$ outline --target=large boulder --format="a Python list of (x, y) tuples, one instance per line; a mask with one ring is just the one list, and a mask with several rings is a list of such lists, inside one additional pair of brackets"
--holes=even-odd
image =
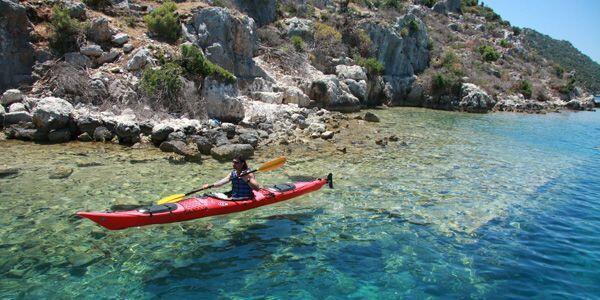
[(237, 90), (235, 86), (231, 84), (225, 83), (208, 76), (205, 79), (202, 91), (202, 97), (206, 102), (206, 106), (208, 117), (217, 119), (226, 122), (237, 123), (243, 120), (244, 116), (244, 107), (242, 101), (237, 96)]
[(107, 142), (111, 141), (114, 137), (114, 133), (107, 128), (103, 126), (94, 129), (93, 135), (92, 135), (94, 140), (100, 142)]
[(74, 117), (75, 123), (80, 131), (86, 133), (90, 136), (93, 136), (95, 129), (104, 125), (103, 121), (99, 115), (89, 114), (79, 114)]
[(188, 146), (185, 142), (178, 140), (173, 140), (171, 141), (166, 141), (161, 143), (159, 147), (161, 151), (166, 152), (171, 152), (179, 154), (185, 156), (186, 160), (199, 163), (201, 160), (201, 154), (194, 149)]
[(87, 44), (89, 45), (85, 45), (80, 48), (80, 52), (84, 55), (91, 57), (97, 57), (101, 56), (103, 52), (102, 48), (98, 45), (94, 44)]
[(589, 97), (584, 97), (573, 99), (567, 102), (566, 107), (567, 107), (574, 110), (593, 110), (596, 104), (593, 96), (587, 96)]
[(276, 4), (277, 0), (235, 0), (235, 4), (238, 8), (240, 10), (244, 12), (252, 18), (256, 23), (260, 27), (270, 23), (276, 20), (277, 16)]
[(118, 118), (117, 123), (115, 128), (115, 132), (119, 140), (119, 143), (127, 145), (132, 145), (140, 140), (140, 135), (141, 131), (139, 125), (135, 121), (128, 118)]
[(253, 19), (245, 15), (239, 15), (233, 14), (230, 10), (218, 7), (211, 7), (200, 10), (193, 16), (192, 21), (186, 28), (186, 32), (190, 35), (189, 40), (195, 43), (203, 49), (208, 59), (236, 75), (236, 77), (243, 79), (266, 76), (264, 71), (255, 65), (253, 58), (257, 45), (256, 27)]
[(85, 55), (81, 53), (77, 52), (69, 52), (64, 55), (64, 58), (67, 63), (71, 64), (80, 68), (90, 68), (93, 64), (91, 59)]
[(348, 112), (356, 111), (360, 110), (360, 103), (359, 99), (349, 93), (348, 87), (343, 83), (341, 83), (335, 75), (324, 75), (315, 80), (311, 83), (309, 97), (316, 101), (318, 105), (333, 110)]
[(0, 0), (0, 93), (9, 88), (15, 87), (24, 82), (30, 82), (32, 69), (34, 62), (34, 50), (30, 41), (29, 34), (32, 30), (30, 29), (25, 7), (16, 1), (6, 0)]
[(163, 123), (160, 123), (155, 125), (152, 129), (151, 137), (151, 141), (156, 145), (159, 145), (167, 139), (170, 133), (174, 132), (175, 130), (171, 125)]
[(254, 149), (251, 145), (247, 144), (230, 144), (221, 146), (210, 149), (212, 157), (220, 161), (224, 161), (231, 160), (237, 156), (241, 156), (246, 158), (251, 157), (254, 153)]
[(153, 60), (150, 52), (147, 48), (142, 48), (135, 52), (128, 61), (126, 66), (127, 70), (131, 71), (135, 71), (140, 69), (144, 67)]
[(345, 79), (352, 79), (356, 81), (365, 80), (367, 80), (367, 76), (365, 71), (363, 67), (355, 65), (350, 66), (348, 65), (337, 65), (335, 68), (338, 78), (342, 80)]
[(0, 103), (5, 106), (9, 106), (14, 103), (22, 101), (24, 97), (23, 93), (20, 90), (16, 89), (9, 89), (4, 92), (0, 100)]
[(5, 113), (4, 116), (4, 126), (7, 126), (12, 124), (27, 123), (32, 122), (32, 115), (25, 111), (20, 111), (18, 112), (13, 112)]
[(393, 105), (401, 105), (414, 80), (413, 75), (422, 72), (429, 66), (430, 56), (430, 52), (428, 48), (429, 37), (427, 33), (427, 29), (423, 21), (413, 14), (409, 13), (401, 17), (393, 24), (388, 24), (367, 20), (360, 25), (360, 28), (366, 30), (375, 46), (375, 50), (373, 54), (384, 66), (384, 71), (383, 78), (385, 82), (388, 97)]
[(65, 0), (67, 1), (62, 1), (64, 8), (68, 10), (71, 18), (75, 18), (81, 20), (87, 19), (86, 18), (86, 6), (82, 3), (77, 1), (73, 1)]
[(493, 108), (496, 103), (496, 101), (489, 96), (486, 92), (476, 85), (469, 83), (463, 83), (461, 89), (461, 99), (459, 103), (459, 109), (463, 111), (478, 113), (483, 113), (487, 112)]
[(108, 18), (103, 17), (100, 17), (93, 19), (87, 33), (87, 37), (92, 41), (100, 44), (110, 42), (114, 34), (114, 30), (110, 27)]
[(63, 99), (54, 97), (47, 97), (41, 99), (36, 105), (33, 111), (33, 122), (37, 128), (47, 132), (54, 129), (59, 129), (67, 127), (68, 124), (72, 117), (73, 107), (69, 102)]
[(314, 25), (312, 20), (294, 17), (287, 19), (283, 20), (283, 23), (286, 25), (288, 37), (297, 36), (301, 37), (304, 41), (312, 41), (313, 37)]
[(282, 103), (287, 104), (296, 104), (300, 107), (307, 107), (310, 103), (310, 99), (302, 90), (297, 87), (293, 86), (283, 86), (282, 88), (283, 92), (283, 96)]

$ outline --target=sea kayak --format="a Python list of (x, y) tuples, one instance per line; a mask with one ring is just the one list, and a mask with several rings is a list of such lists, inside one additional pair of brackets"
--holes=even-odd
[(323, 185), (328, 184), (332, 188), (332, 174), (328, 174), (327, 178), (304, 182), (280, 184), (259, 190), (254, 192), (254, 199), (232, 199), (220, 198), (214, 195), (207, 195), (185, 199), (176, 203), (169, 203), (162, 205), (147, 206), (132, 210), (122, 211), (87, 212), (76, 212), (78, 216), (87, 218), (110, 230), (118, 230), (133, 227), (155, 224), (162, 224), (178, 222), (196, 219), (210, 216), (226, 214), (242, 211), (291, 199), (320, 189)]

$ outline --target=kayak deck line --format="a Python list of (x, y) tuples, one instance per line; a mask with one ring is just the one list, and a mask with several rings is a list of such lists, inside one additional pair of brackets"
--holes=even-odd
[(110, 230), (119, 230), (127, 228), (157, 224), (164, 224), (191, 220), (206, 217), (243, 211), (287, 200), (316, 191), (327, 184), (330, 188), (334, 187), (331, 173), (324, 179), (319, 178), (312, 181), (281, 184), (273, 187), (254, 191), (254, 199), (225, 199), (210, 195), (188, 198), (175, 203), (147, 206), (132, 210), (95, 212), (77, 212), (76, 215), (86, 218)]

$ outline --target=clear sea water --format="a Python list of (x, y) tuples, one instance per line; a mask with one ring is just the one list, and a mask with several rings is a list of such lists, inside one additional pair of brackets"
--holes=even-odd
[[(21, 169), (17, 176), (0, 179), (0, 299), (79, 298), (130, 298), (311, 299), (536, 298), (541, 299), (560, 298), (583, 299), (600, 298), (600, 112), (565, 113), (541, 115), (501, 114), (478, 115), (407, 108), (372, 111), (382, 119), (378, 125), (355, 120), (332, 140), (270, 148), (257, 153), (252, 161), (255, 165), (279, 155), (286, 155), (289, 161), (283, 169), (258, 175), (263, 184), (287, 182), (334, 172), (335, 187), (285, 202), (240, 213), (179, 223), (111, 231), (72, 216), (78, 210), (101, 210), (116, 204), (140, 203), (189, 190), (224, 176), (231, 166), (207, 159), (200, 165), (178, 163), (153, 149), (124, 149), (119, 146), (96, 144), (37, 145), (15, 141), (0, 141), (0, 165)], [(57, 168), (70, 168), (74, 172), (65, 179), (49, 179)], [(399, 139), (381, 147), (374, 141), (394, 135)]]

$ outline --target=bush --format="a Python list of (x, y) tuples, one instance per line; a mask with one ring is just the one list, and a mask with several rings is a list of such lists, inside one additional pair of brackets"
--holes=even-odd
[(53, 6), (53, 13), (50, 22), (50, 27), (52, 31), (50, 38), (49, 46), (56, 52), (61, 55), (68, 52), (78, 51), (80, 47), (78, 43), (83, 34), (83, 27), (81, 23), (70, 17), (68, 9), (63, 9), (57, 6)]
[(366, 31), (362, 29), (361, 29), (357, 31), (358, 45), (358, 46), (361, 56), (366, 57), (369, 53), (371, 50), (372, 45), (372, 41), (370, 37)]
[(498, 60), (500, 57), (500, 53), (499, 53), (491, 46), (487, 45), (483, 45), (478, 48), (479, 53), (481, 54), (484, 61), (490, 62)]
[(408, 27), (411, 32), (417, 32), (419, 29), (419, 25), (417, 21), (413, 19), (409, 21), (407, 25), (408, 25)]
[(431, 88), (432, 94), (436, 96), (449, 95), (459, 95), (461, 86), (462, 85), (461, 81), (454, 77), (445, 75), (441, 73), (439, 73), (432, 76), (431, 81)]
[(369, 58), (363, 58), (361, 57), (356, 59), (356, 63), (360, 66), (365, 68), (366, 69), (369, 76), (375, 76), (383, 74), (384, 68), (383, 63), (380, 62), (380, 61), (373, 57)]
[(505, 48), (509, 48), (511, 45), (506, 39), (502, 39), (500, 42), (500, 46)]
[(437, 2), (437, 0), (421, 0), (421, 4), (426, 6), (430, 8), (432, 8)]
[(173, 42), (177, 40), (181, 33), (181, 29), (179, 20), (179, 16), (175, 12), (177, 8), (174, 2), (167, 1), (147, 15), (144, 18), (150, 32), (156, 35), (156, 36), (169, 42)]
[(291, 40), (292, 44), (296, 50), (296, 51), (300, 52), (304, 50), (304, 43), (303, 39), (299, 36), (292, 36)]
[(554, 65), (554, 70), (556, 75), (558, 78), (562, 78), (564, 74), (565, 70), (561, 65), (557, 64)]
[(434, 44), (433, 40), (430, 37), (428, 41), (427, 48), (430, 52), (431, 51), (433, 50), (435, 45)]
[(391, 7), (396, 9), (400, 9), (402, 5), (400, 0), (384, 0), (383, 2), (383, 6), (387, 7)]
[(160, 68), (154, 69), (148, 66), (144, 71), (141, 82), (141, 86), (147, 94), (157, 99), (167, 99), (172, 100), (176, 98), (181, 87), (182, 83), (179, 77), (183, 74), (183, 69), (177, 64), (172, 62), (168, 62)]
[(559, 92), (564, 95), (568, 95), (572, 93), (575, 89), (575, 87), (576, 79), (573, 77), (571, 77), (564, 86), (560, 87)]
[(477, 6), (478, 4), (478, 0), (462, 0), (461, 4), (464, 6), (468, 7)]
[(314, 35), (316, 40), (323, 42), (323, 41), (330, 42), (338, 43), (341, 42), (342, 34), (334, 28), (326, 24), (320, 22), (316, 22), (315, 25), (315, 30)]
[(532, 86), (530, 82), (526, 80), (521, 80), (517, 86), (517, 91), (523, 95), (526, 99), (530, 99), (532, 95), (533, 91), (532, 90)]
[(193, 45), (181, 45), (181, 52), (182, 54), (179, 63), (189, 74), (203, 76), (214, 76), (229, 83), (233, 83), (236, 81), (236, 77), (228, 71), (206, 59), (200, 49)]
[(513, 26), (512, 29), (515, 36), (516, 36), (520, 35), (522, 31), (521, 28), (517, 27), (518, 26)]

